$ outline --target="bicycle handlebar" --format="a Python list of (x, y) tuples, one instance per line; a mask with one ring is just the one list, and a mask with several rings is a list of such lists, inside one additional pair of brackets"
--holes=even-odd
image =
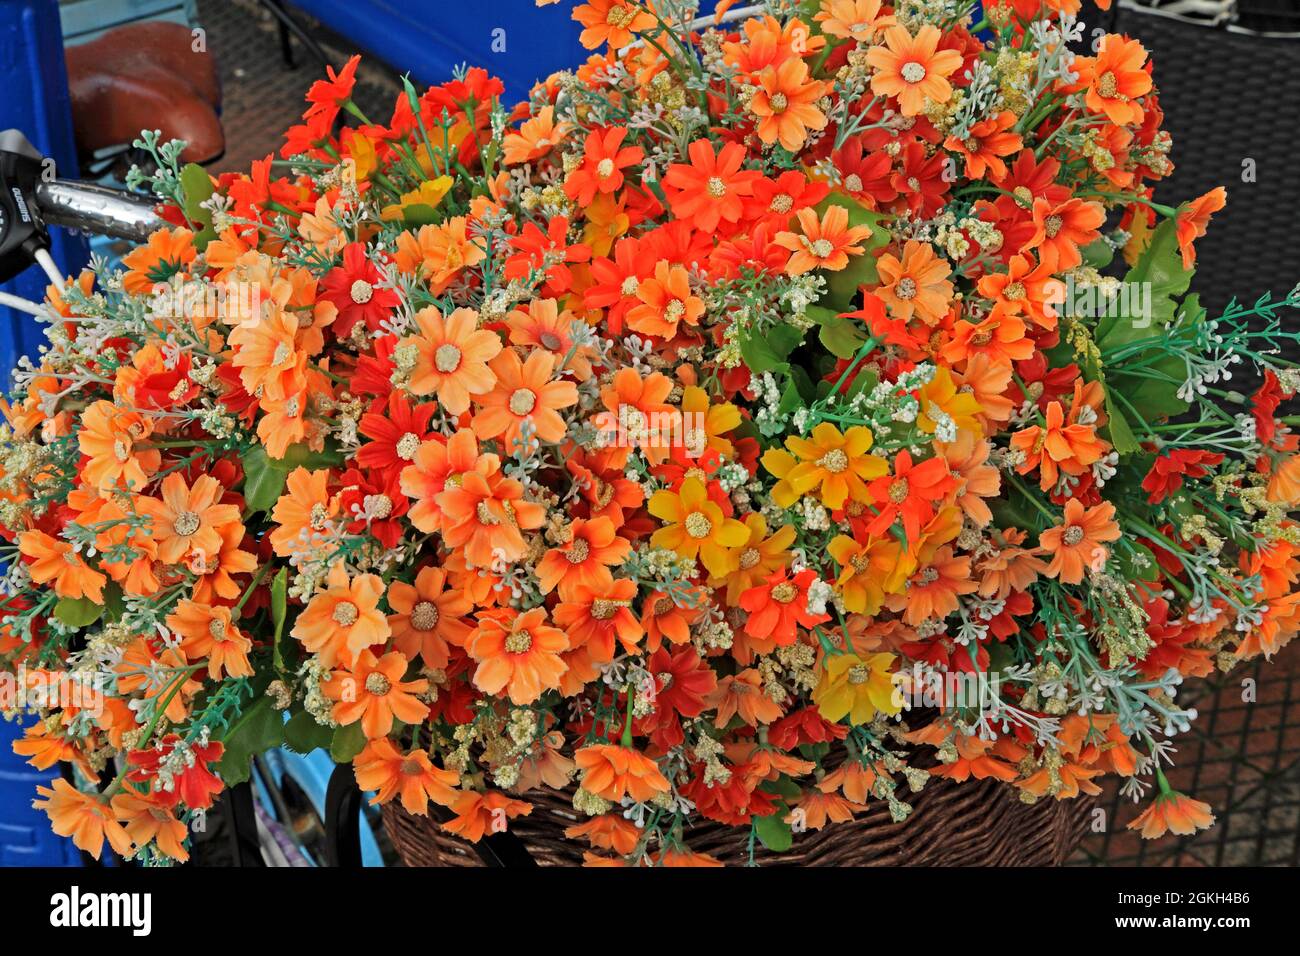
[(146, 197), (84, 182), (56, 180), (37, 184), (35, 192), (38, 214), (45, 223), (143, 243), (147, 241), (150, 234), (167, 224), (154, 210), (155, 202)]

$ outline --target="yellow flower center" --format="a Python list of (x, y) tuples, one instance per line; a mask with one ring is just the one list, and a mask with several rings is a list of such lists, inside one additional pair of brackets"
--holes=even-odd
[(590, 555), (590, 547), (588, 541), (582, 537), (574, 540), (569, 548), (565, 553), (566, 559), (572, 564), (580, 564), (586, 561)]
[(904, 478), (899, 478), (892, 481), (889, 487), (888, 496), (891, 502), (895, 504), (900, 504), (907, 499), (910, 490), (908, 481)]
[(844, 186), (847, 191), (856, 193), (862, 191), (863, 185), (861, 177), (856, 174), (849, 174), (844, 181)]
[(698, 511), (690, 513), (686, 518), (684, 524), (689, 536), (697, 540), (709, 537), (713, 529), (712, 521), (703, 513)]
[(615, 165), (613, 160), (609, 158), (604, 158), (598, 162), (596, 169), (598, 177), (607, 178), (613, 174), (615, 170)]
[(1072, 547), (1079, 544), (1083, 540), (1085, 536), (1084, 530), (1079, 525), (1071, 525), (1064, 532), (1063, 539), (1065, 544)]
[(856, 686), (867, 683), (870, 677), (870, 670), (866, 665), (861, 664), (851, 667), (847, 673), (849, 683)]
[(462, 357), (461, 349), (451, 344), (445, 344), (438, 347), (434, 356), (434, 365), (439, 372), (446, 373), (454, 372), (459, 367)]
[(771, 593), (772, 599), (782, 604), (788, 604), (796, 597), (798, 592), (796, 587), (792, 584), (788, 582), (783, 582), (773, 587)]
[(1027, 293), (1023, 284), (1019, 282), (1011, 282), (1004, 289), (1004, 296), (1007, 300), (1016, 301), (1024, 298)]
[(1044, 230), (1047, 238), (1054, 238), (1060, 231), (1064, 225), (1063, 220), (1060, 216), (1055, 214), (1047, 217), (1044, 223)]
[(727, 192), (725, 182), (719, 177), (715, 176), (708, 179), (707, 184), (707, 191), (709, 195), (715, 198), (724, 198)]
[(528, 652), (532, 645), (531, 635), (526, 631), (520, 632), (512, 632), (506, 639), (504, 643), (504, 648), (508, 653), (517, 654), (522, 654)]
[(393, 503), (390, 497), (384, 494), (364, 496), (364, 506), (367, 513), (380, 520), (388, 518), (393, 512)]
[(355, 604), (349, 601), (340, 601), (335, 605), (332, 615), (332, 619), (341, 626), (348, 627), (355, 623), (359, 617), (359, 611)]
[(350, 297), (355, 304), (363, 304), (367, 303), (372, 299), (374, 290), (373, 285), (366, 280), (358, 279), (353, 282), (350, 289)]
[(365, 681), (365, 688), (368, 693), (374, 696), (384, 696), (388, 694), (392, 688), (391, 683), (385, 675), (376, 671), (369, 674)]
[(739, 566), (741, 570), (747, 570), (756, 566), (761, 561), (761, 552), (756, 548), (751, 547), (744, 550), (741, 554), (739, 560)]
[(617, 612), (621, 605), (618, 601), (610, 599), (601, 598), (594, 601), (592, 604), (590, 613), (592, 618), (596, 620), (607, 620), (613, 617)]
[(773, 113), (780, 113), (785, 111), (788, 107), (788, 98), (783, 92), (776, 92), (770, 96), (769, 101), (770, 106)]
[(418, 450), (420, 443), (419, 437), (415, 433), (406, 432), (395, 445), (395, 451), (400, 460), (409, 461), (413, 460)]
[(927, 72), (925, 66), (917, 61), (912, 61), (903, 65), (900, 73), (905, 82), (912, 84), (916, 84), (921, 82), (926, 78)]
[(821, 238), (812, 243), (810, 248), (813, 255), (820, 259), (824, 259), (830, 256), (834, 251), (834, 245), (829, 239)]
[(1106, 71), (1098, 79), (1097, 91), (1102, 98), (1114, 98), (1118, 92), (1118, 82), (1114, 73), (1110, 71)]
[(831, 449), (818, 461), (818, 465), (824, 470), (833, 474), (838, 474), (847, 470), (849, 463), (848, 455), (841, 449)]
[(425, 632), (433, 630), (440, 618), (440, 613), (436, 605), (429, 601), (420, 601), (413, 607), (409, 618), (411, 626), (416, 630)]
[(199, 530), (201, 523), (199, 516), (195, 512), (185, 511), (178, 514), (175, 518), (173, 524), (173, 530), (178, 536), (185, 537), (191, 536)]
[(770, 210), (781, 214), (788, 213), (793, 207), (793, 198), (785, 193), (774, 196), (770, 204)]
[(208, 627), (209, 634), (214, 641), (221, 642), (225, 640), (227, 628), (225, 622), (218, 618), (210, 621)]
[(524, 416), (530, 414), (536, 406), (536, 395), (530, 390), (525, 388), (515, 389), (511, 395), (509, 402), (510, 411), (517, 416)]
[(894, 292), (895, 296), (900, 300), (904, 301), (908, 301), (916, 297), (917, 291), (917, 285), (914, 279), (905, 275), (897, 281)]

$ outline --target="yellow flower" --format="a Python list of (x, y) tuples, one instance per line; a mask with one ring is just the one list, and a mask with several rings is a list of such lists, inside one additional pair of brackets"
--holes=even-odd
[(722, 457), (734, 458), (733, 442), (721, 436), (741, 425), (741, 415), (736, 406), (730, 403), (711, 404), (708, 394), (704, 389), (694, 386), (686, 386), (683, 391), (681, 405), (687, 448), (692, 454), (702, 454), (706, 448), (715, 449)]
[[(930, 381), (919, 391), (922, 408), (916, 420), (918, 428), (928, 433), (937, 433), (940, 418), (950, 419), (958, 431), (968, 431), (978, 436), (983, 434), (982, 426), (976, 417), (982, 408), (975, 396), (969, 391), (958, 391), (948, 368), (939, 367)], [(937, 435), (940, 441), (955, 442), (957, 435)]]
[(890, 653), (869, 654), (865, 658), (847, 653), (829, 656), (824, 660), (822, 677), (812, 696), (820, 713), (825, 719), (835, 722), (848, 715), (852, 724), (858, 726), (867, 724), (879, 713), (891, 715), (901, 711), (901, 703), (895, 700), (890, 669), (896, 658)]
[(838, 535), (827, 547), (828, 552), (840, 566), (841, 572), (836, 584), (843, 596), (845, 608), (853, 613), (873, 615), (879, 612), (886, 594), (900, 593), (916, 566), (916, 559), (905, 552), (898, 541), (888, 537), (878, 538), (869, 537), (862, 544), (845, 535)]
[(728, 606), (737, 606), (740, 596), (744, 591), (759, 585), (778, 569), (789, 565), (791, 557), (789, 549), (797, 533), (793, 526), (787, 524), (769, 536), (766, 521), (760, 513), (752, 512), (744, 517), (743, 522), (749, 533), (748, 541), (736, 548), (734, 567), (728, 575), (711, 578), (708, 583), (710, 587), (719, 588), (725, 583), (727, 589), (726, 602)]
[(874, 442), (871, 430), (862, 426), (851, 427), (843, 434), (831, 423), (821, 423), (814, 428), (810, 439), (797, 436), (788, 437), (785, 444), (794, 454), (775, 448), (765, 453), (762, 460), (767, 470), (780, 479), (773, 489), (772, 498), (781, 507), (789, 507), (809, 491), (820, 486), (819, 495), (823, 503), (832, 510), (842, 508), (847, 497), (865, 504), (871, 501), (865, 482), (887, 474), (889, 466), (885, 459), (868, 454)]
[(720, 506), (708, 498), (705, 484), (693, 476), (684, 480), (678, 493), (662, 489), (652, 496), (648, 505), (650, 513), (664, 521), (666, 526), (655, 532), (651, 539), (652, 546), (674, 551), (682, 557), (699, 558), (712, 575), (721, 576), (728, 574), (738, 560), (738, 552), (729, 549), (740, 548), (749, 538), (749, 529), (738, 520), (725, 517)]
[(382, 209), (381, 218), (388, 221), (406, 218), (414, 207), (427, 207), (431, 210), (437, 207), (451, 188), (454, 181), (452, 177), (444, 175), (424, 182), (415, 190), (402, 194), (399, 203), (386, 206)]

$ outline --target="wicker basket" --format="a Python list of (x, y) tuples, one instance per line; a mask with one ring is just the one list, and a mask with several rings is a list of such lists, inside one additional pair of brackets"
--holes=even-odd
[[(1061, 865), (1085, 833), (1094, 803), (1090, 798), (1022, 804), (1015, 789), (992, 779), (959, 784), (936, 777), (920, 793), (907, 797), (914, 810), (903, 824), (892, 823), (885, 803), (875, 800), (853, 821), (798, 835), (790, 852), (777, 855), (757, 847), (754, 861), (771, 865), (833, 866), (964, 865), (1013, 866)], [(562, 830), (578, 821), (567, 792), (548, 791), (525, 796), (535, 807), (529, 816), (512, 819), (509, 833), (487, 838), (476, 847), (442, 831), (435, 818), (409, 815), (395, 802), (383, 806), (384, 825), (405, 866), (485, 866), (484, 853), (498, 866), (510, 860), (486, 844), (507, 836), (539, 865), (580, 866), (586, 843), (565, 838)], [(747, 862), (747, 830), (708, 823), (694, 827), (684, 836), (692, 851), (708, 853), (731, 866)]]

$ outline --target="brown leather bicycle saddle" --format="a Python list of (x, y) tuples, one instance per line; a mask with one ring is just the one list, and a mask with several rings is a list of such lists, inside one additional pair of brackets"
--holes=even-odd
[(89, 42), (67, 48), (66, 55), (75, 134), (79, 151), (84, 155), (103, 148), (133, 141), (142, 129), (161, 129), (163, 140), (181, 139), (189, 143), (181, 158), (186, 162), (203, 162), (216, 158), (224, 151), (224, 137), (217, 111), (220, 104), (220, 87), (215, 61), (206, 48), (196, 53), (194, 33), (185, 25), (160, 21), (147, 21), (118, 27)]

